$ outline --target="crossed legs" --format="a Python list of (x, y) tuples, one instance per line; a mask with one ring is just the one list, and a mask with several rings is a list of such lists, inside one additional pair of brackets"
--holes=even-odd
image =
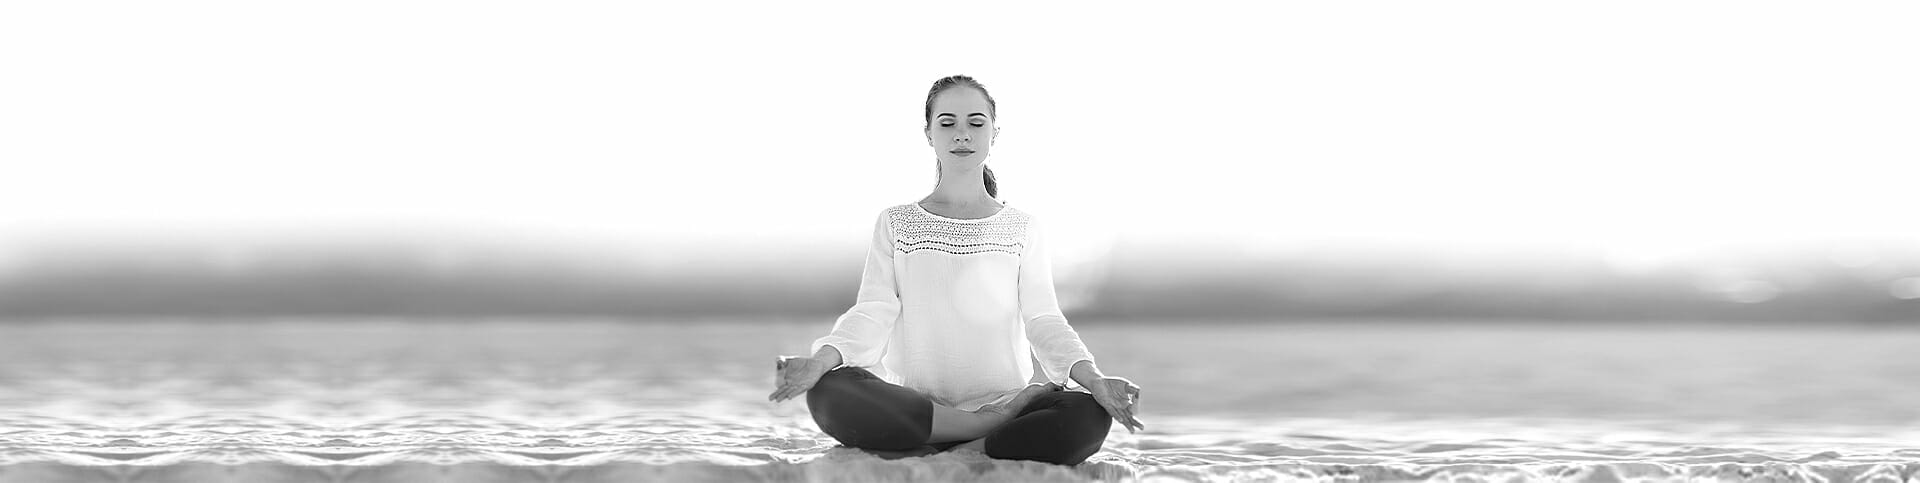
[(992, 458), (1030, 460), (1069, 465), (1080, 463), (1098, 451), (1112, 423), (1107, 413), (1087, 393), (1062, 391), (1038, 395), (1010, 419), (1004, 415), (970, 412), (940, 405), (910, 389), (886, 382), (863, 368), (845, 367), (828, 372), (807, 394), (808, 407), (817, 425), (825, 432), (847, 446), (884, 451), (940, 451), (978, 439), (968, 447), (980, 447)]

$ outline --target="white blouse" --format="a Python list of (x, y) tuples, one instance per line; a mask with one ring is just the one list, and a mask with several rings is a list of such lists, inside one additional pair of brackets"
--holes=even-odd
[[(813, 341), (809, 354), (831, 345), (840, 352), (846, 365), (867, 368), (883, 380), (912, 389), (943, 405), (971, 411), (987, 404), (1009, 400), (1030, 382), (1051, 381), (1066, 386), (1072, 365), (1094, 358), (1058, 307), (1043, 232), (1037, 218), (1008, 204), (991, 216), (974, 219), (956, 219), (933, 214), (914, 202), (887, 208), (877, 218), (856, 303), (837, 320), (830, 334)], [(1042, 372), (1034, 372), (1036, 359)]]

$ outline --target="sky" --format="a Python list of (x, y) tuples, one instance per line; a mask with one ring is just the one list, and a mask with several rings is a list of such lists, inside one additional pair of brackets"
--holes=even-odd
[(1919, 237), (1912, 167), (1920, 154), (1920, 6), (1909, 2), (1346, 2), (1150, 3), (1078, 2), (554, 2), (351, 1), (8, 2), (0, 12), (0, 253), (49, 237), (229, 237), (470, 230), (574, 240), (781, 241), (851, 245), (863, 244), (880, 209), (922, 198), (934, 187), (935, 161), (921, 133), (920, 105), (932, 80), (955, 73), (978, 77), (998, 100), (1002, 134), (990, 160), (1007, 201), (1045, 219), (1064, 258), (1095, 256), (1119, 241), (1234, 244), (1271, 251), (1316, 244), (1385, 242), (1495, 251), (1524, 246), (1593, 250), (1621, 260), (1657, 260), (1739, 243)]

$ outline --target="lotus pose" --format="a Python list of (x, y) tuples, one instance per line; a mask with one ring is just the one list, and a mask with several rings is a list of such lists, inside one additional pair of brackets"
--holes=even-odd
[(1133, 413), (1141, 388), (1125, 379), (1104, 374), (1057, 304), (1041, 220), (998, 199), (996, 180), (985, 164), (997, 134), (995, 102), (982, 85), (965, 75), (936, 80), (926, 99), (924, 133), (938, 160), (938, 181), (933, 193), (920, 201), (886, 208), (877, 216), (856, 303), (836, 321), (830, 333), (811, 343), (812, 356), (783, 356), (776, 364), (776, 389), (768, 399), (779, 402), (805, 394), (810, 413), (820, 429), (845, 445), (892, 455), (918, 455), (964, 447), (996, 458), (1079, 464), (1098, 451), (1115, 420), (1130, 430), (1145, 429)]

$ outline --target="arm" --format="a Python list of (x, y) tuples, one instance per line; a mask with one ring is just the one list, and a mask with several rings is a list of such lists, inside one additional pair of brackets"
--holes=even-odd
[[(1021, 255), (1018, 286), (1020, 310), (1028, 339), (1033, 348), (1033, 357), (1040, 363), (1038, 367), (1048, 381), (1065, 386), (1074, 368), (1082, 361), (1091, 367), (1094, 357), (1064, 316), (1057, 301), (1044, 229), (1037, 219), (1030, 219), (1027, 231), (1026, 244)], [(1087, 381), (1074, 377), (1084, 388)]]
[(1028, 230), (1028, 245), (1022, 255), (1020, 271), (1020, 300), (1022, 316), (1027, 322), (1028, 337), (1034, 348), (1034, 355), (1051, 381), (1064, 385), (1068, 377), (1086, 389), (1110, 416), (1132, 432), (1145, 427), (1134, 415), (1134, 404), (1140, 392), (1140, 388), (1124, 378), (1107, 376), (1098, 369), (1092, 355), (1061, 313), (1054, 292), (1044, 232), (1030, 220)]
[(864, 267), (864, 271), (856, 302), (851, 308), (837, 319), (831, 333), (814, 341), (809, 350), (817, 357), (829, 357), (829, 369), (844, 363), (853, 366), (874, 366), (885, 352), (888, 339), (901, 310), (894, 270), (895, 250), (887, 212), (882, 212), (876, 221)]
[(838, 367), (843, 363), (843, 359), (839, 351), (834, 347), (830, 345), (824, 345), (817, 350), (812, 357), (816, 361), (820, 362), (822, 366), (829, 369)]
[(1073, 365), (1070, 372), (1071, 379), (1078, 383), (1083, 387), (1094, 387), (1107, 377), (1089, 360), (1082, 360)]
[(841, 365), (866, 366), (876, 365), (884, 353), (891, 332), (900, 310), (899, 297), (894, 283), (893, 246), (887, 215), (884, 211), (877, 221), (856, 303), (837, 320), (831, 333), (814, 341), (811, 345), (812, 357), (781, 357), (776, 364), (776, 390), (768, 396), (770, 401), (778, 402), (793, 398), (807, 391), (827, 373)]

